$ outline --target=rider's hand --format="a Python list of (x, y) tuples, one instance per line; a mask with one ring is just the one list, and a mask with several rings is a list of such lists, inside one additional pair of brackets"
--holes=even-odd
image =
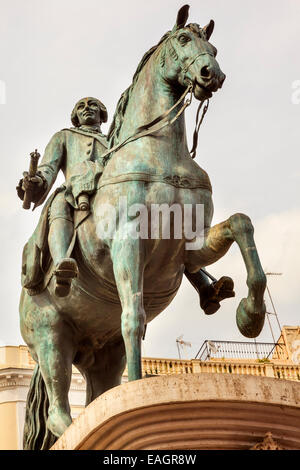
[(24, 172), (23, 175), (22, 185), (22, 189), (25, 191), (29, 190), (33, 192), (33, 193), (38, 192), (39, 192), (44, 183), (42, 178), (41, 177), (37, 175), (33, 177), (29, 177), (28, 172)]
[(33, 202), (37, 202), (43, 195), (46, 190), (47, 186), (46, 181), (42, 177), (37, 174), (33, 177), (29, 177), (28, 172), (23, 172), (23, 178), (19, 182), (18, 186), (16, 187), (18, 196), (22, 200), (24, 200), (25, 191), (29, 190), (31, 193)]

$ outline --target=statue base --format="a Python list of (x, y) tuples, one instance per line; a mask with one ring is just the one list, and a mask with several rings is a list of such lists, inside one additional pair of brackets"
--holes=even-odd
[(51, 450), (184, 450), (224, 450), (271, 449), (300, 449), (300, 383), (263, 377), (221, 374), (201, 374), (160, 376), (148, 378), (123, 384), (108, 391), (92, 402), (57, 441)]

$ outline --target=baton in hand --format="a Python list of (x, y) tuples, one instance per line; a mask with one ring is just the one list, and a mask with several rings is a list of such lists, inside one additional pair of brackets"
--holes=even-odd
[[(37, 149), (35, 149), (35, 151), (31, 153), (30, 154), (30, 163), (28, 175), (29, 178), (33, 178), (36, 174), (37, 170), (38, 162), (40, 155), (37, 151)], [(25, 209), (30, 209), (31, 204), (32, 200), (32, 191), (31, 189), (27, 189), (24, 194), (23, 207)]]

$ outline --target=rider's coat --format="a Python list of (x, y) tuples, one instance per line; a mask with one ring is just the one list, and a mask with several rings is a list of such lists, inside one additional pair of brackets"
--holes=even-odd
[(47, 240), (49, 227), (48, 215), (51, 204), (58, 193), (64, 191), (66, 201), (77, 210), (77, 197), (82, 192), (92, 194), (97, 188), (97, 184), (103, 170), (102, 156), (107, 148), (107, 140), (103, 134), (87, 132), (78, 128), (62, 129), (54, 135), (46, 147), (42, 161), (38, 168), (38, 172), (47, 182), (47, 190), (37, 202), (34, 207), (41, 205), (47, 197), (56, 179), (59, 170), (63, 170), (66, 180), (48, 199), (43, 208), (37, 227), (23, 250), (22, 269), (22, 286), (28, 288), (27, 292), (31, 295), (39, 293), (45, 288), (44, 279), (49, 263), (49, 253)]
[(107, 141), (105, 136), (99, 132), (95, 133), (87, 132), (79, 128), (62, 129), (54, 135), (47, 146), (41, 163), (38, 168), (38, 172), (47, 180), (47, 190), (35, 206), (36, 207), (42, 204), (48, 195), (56, 179), (59, 170), (63, 171), (66, 181), (64, 185), (66, 188), (66, 200), (77, 209), (76, 200), (80, 192), (84, 191), (90, 193), (96, 189), (97, 180), (103, 171), (102, 159), (101, 157), (107, 149)]

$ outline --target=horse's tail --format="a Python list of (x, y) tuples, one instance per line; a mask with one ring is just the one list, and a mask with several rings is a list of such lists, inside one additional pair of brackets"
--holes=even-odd
[(23, 450), (47, 450), (54, 444), (57, 439), (57, 437), (50, 432), (46, 425), (48, 416), (49, 400), (45, 384), (39, 367), (37, 364), (33, 373), (27, 398), (25, 420), (23, 438)]

